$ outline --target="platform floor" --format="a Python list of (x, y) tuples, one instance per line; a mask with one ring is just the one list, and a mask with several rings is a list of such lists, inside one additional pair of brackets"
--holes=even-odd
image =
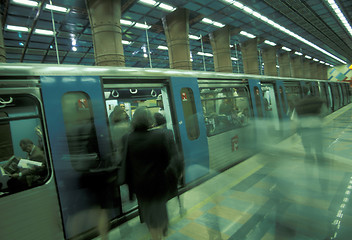
[[(352, 233), (352, 207), (350, 198), (352, 189), (352, 103), (324, 119), (324, 156), (326, 160), (324, 164), (314, 161), (306, 161), (300, 137), (295, 135), (274, 146), (269, 146), (262, 152), (190, 190), (181, 195), (183, 210), (181, 215), (177, 199), (171, 199), (168, 204), (170, 223), (168, 235), (165, 239), (172, 240), (195, 240), (212, 239), (216, 240), (253, 239), (257, 240), (286, 239), (351, 239)], [(123, 239), (146, 240), (150, 239), (147, 227), (139, 222), (140, 218), (136, 217), (109, 232), (109, 239)]]

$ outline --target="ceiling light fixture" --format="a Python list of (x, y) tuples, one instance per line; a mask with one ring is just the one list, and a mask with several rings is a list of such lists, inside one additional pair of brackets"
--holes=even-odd
[(139, 0), (139, 2), (149, 5), (155, 6), (159, 3), (153, 0)]
[(240, 34), (245, 36), (249, 38), (255, 38), (256, 36), (245, 31), (241, 31)]
[(219, 22), (214, 21), (208, 18), (204, 18), (200, 21), (202, 22), (213, 25), (213, 26), (220, 27), (224, 27), (225, 25)]
[(132, 42), (131, 41), (123, 40), (122, 39), (122, 44), (126, 45), (130, 45)]
[(34, 32), (36, 34), (42, 35), (53, 36), (54, 34), (54, 32), (50, 30), (39, 29), (35, 29)]
[(40, 4), (39, 3), (35, 1), (25, 0), (12, 0), (11, 2), (15, 4), (21, 5), (25, 6), (36, 7)]
[(198, 36), (189, 34), (188, 37), (189, 35), (189, 39), (198, 40), (201, 38)]
[(158, 49), (163, 50), (168, 50), (168, 47), (160, 45), (156, 48)]
[(293, 50), (291, 49), (286, 47), (282, 47), (282, 50), (288, 51), (288, 52)]
[[(289, 35), (310, 46), (336, 60), (344, 64), (348, 64), (345, 61), (332, 54), (331, 53), (316, 45), (302, 37), (287, 29), (279, 24), (278, 24), (264, 16), (259, 13), (254, 11), (250, 8), (238, 1), (234, 1), (222, 0), (223, 2), (230, 3), (230, 5), (235, 7), (248, 14), (264, 22), (281, 31), (284, 32)], [(330, 0), (328, 1), (332, 1), (334, 0)]]
[(44, 8), (48, 10), (52, 10), (53, 11), (65, 13), (69, 12), (70, 9), (68, 8), (57, 6), (49, 4), (46, 4)]
[(169, 5), (162, 3), (161, 2), (158, 6), (158, 8), (160, 8), (167, 11), (171, 12), (177, 9)]
[(277, 44), (268, 40), (265, 40), (264, 43), (272, 46), (276, 46)]
[(6, 28), (4, 29), (11, 31), (27, 32), (29, 32), (30, 28), (26, 27), (18, 26), (10, 25), (6, 25)]

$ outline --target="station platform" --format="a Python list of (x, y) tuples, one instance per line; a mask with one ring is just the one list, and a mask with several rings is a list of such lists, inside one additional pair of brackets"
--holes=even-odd
[[(324, 163), (305, 159), (306, 154), (301, 142), (300, 136), (296, 134), (273, 146), (269, 146), (260, 153), (225, 171), (186, 192), (181, 195), (182, 208), (180, 208), (176, 197), (168, 202), (168, 207), (170, 223), (168, 235), (165, 239), (172, 240), (197, 240), (210, 239), (219, 240), (252, 239), (256, 240), (287, 239), (350, 239), (351, 235), (352, 213), (351, 197), (352, 187), (352, 103), (326, 117), (323, 124), (324, 148)], [(140, 224), (139, 216), (109, 231), (109, 239), (122, 239), (149, 240), (150, 236), (146, 224)]]

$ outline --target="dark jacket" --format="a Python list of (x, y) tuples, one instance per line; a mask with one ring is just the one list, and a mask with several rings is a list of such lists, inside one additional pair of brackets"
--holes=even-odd
[(142, 130), (140, 131), (135, 131), (129, 134), (126, 158), (127, 174), (127, 182), (130, 188), (139, 198), (150, 199), (167, 198), (169, 193), (167, 170), (172, 158), (173, 152), (170, 148), (170, 141), (173, 141), (163, 130)]

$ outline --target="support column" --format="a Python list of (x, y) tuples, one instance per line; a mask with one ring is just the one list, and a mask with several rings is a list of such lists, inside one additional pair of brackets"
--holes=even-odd
[(180, 8), (173, 12), (162, 19), (164, 30), (166, 37), (168, 48), (170, 68), (179, 69), (192, 70), (192, 64), (190, 58), (190, 48), (188, 35), (189, 33), (189, 10)]
[(318, 79), (318, 73), (317, 64), (316, 62), (312, 62), (311, 60), (310, 64), (310, 68), (311, 76), (312, 79)]
[(303, 67), (302, 60), (301, 56), (296, 56), (291, 59), (292, 63), (292, 77), (297, 78), (303, 78)]
[(260, 74), (259, 69), (258, 53), (257, 46), (257, 38), (255, 38), (247, 41), (241, 44), (242, 59), (243, 61), (244, 73), (249, 74), (255, 74), (259, 75)]
[(2, 16), (0, 13), (0, 62), (6, 62), (6, 54), (4, 42), (3, 33)]
[(281, 77), (292, 77), (291, 64), (291, 59), (289, 51), (279, 55), (278, 57), (279, 67), (280, 67), (279, 72)]
[(232, 65), (231, 57), (230, 44), (230, 27), (226, 26), (209, 34), (210, 40), (212, 46), (214, 59), (214, 68), (216, 72), (233, 72)]
[(120, 24), (121, 12), (121, 0), (106, 0), (102, 1), (98, 0), (87, 0), (86, 2), (92, 33), (93, 42), (95, 58), (95, 64), (101, 66), (125, 66), (125, 60), (122, 42), (122, 32)]
[(262, 49), (262, 56), (264, 63), (264, 75), (273, 76), (278, 76), (277, 67), (276, 68), (277, 63), (276, 58), (276, 47), (269, 47)]
[(311, 77), (311, 71), (310, 64), (310, 60), (306, 59), (302, 59), (303, 65), (303, 78), (305, 78), (310, 79)]
[(328, 80), (328, 66), (324, 64), (325, 65), (321, 64), (320, 63), (321, 67), (321, 79), (324, 80)]

